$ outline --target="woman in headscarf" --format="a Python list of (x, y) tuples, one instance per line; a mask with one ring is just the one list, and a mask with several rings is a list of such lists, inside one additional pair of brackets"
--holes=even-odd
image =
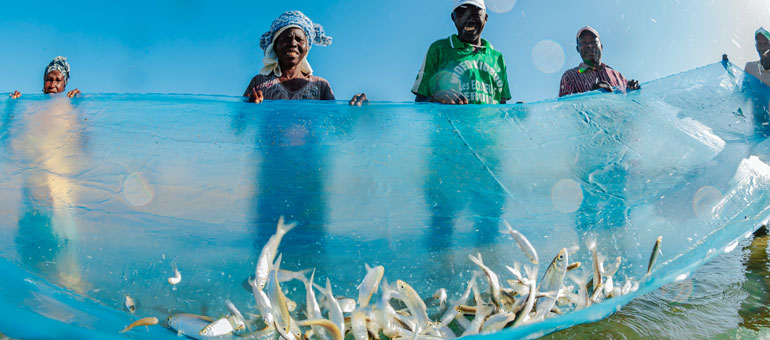
[[(335, 100), (334, 94), (327, 80), (321, 77), (313, 75), (313, 71), (307, 59), (307, 55), (311, 45), (327, 46), (331, 44), (332, 38), (327, 36), (322, 26), (313, 22), (300, 11), (287, 11), (282, 14), (273, 22), (269, 31), (263, 34), (260, 40), (260, 46), (264, 52), (264, 65), (259, 74), (252, 79), (243, 95), (250, 102), (259, 103), (266, 99), (273, 100), (277, 99), (292, 100)], [(365, 94), (359, 93), (350, 100), (350, 105), (360, 105), (367, 101)]]
[[(45, 69), (43, 79), (44, 81), (43, 94), (52, 94), (64, 92), (69, 79), (70, 71), (70, 67), (65, 57), (58, 56), (51, 61)], [(81, 93), (77, 88), (68, 92), (67, 93), (67, 97), (72, 98)], [(19, 91), (15, 91), (10, 96), (12, 100), (18, 98), (22, 95)]]

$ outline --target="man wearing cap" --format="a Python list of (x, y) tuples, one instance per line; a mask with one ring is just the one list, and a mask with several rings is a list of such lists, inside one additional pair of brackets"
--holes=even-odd
[(745, 65), (745, 71), (761, 81), (766, 85), (770, 86), (770, 32), (761, 27), (755, 32), (755, 46), (761, 60), (749, 62)]
[(488, 18), (483, 0), (458, 0), (451, 15), (453, 21), (457, 29), (457, 33), (433, 43), (429, 48), (412, 90), (416, 97), (416, 102), (437, 102), (447, 104), (502, 104), (511, 97), (507, 79), (507, 71), (502, 54), (494, 49), (487, 41), (481, 38), (481, 34)]
[(580, 93), (600, 89), (611, 92), (614, 90), (622, 91), (640, 89), (638, 81), (634, 80), (629, 81), (619, 72), (601, 62), (603, 48), (598, 31), (589, 26), (580, 29), (577, 34), (577, 45), (576, 49), (582, 58), (582, 62), (578, 67), (568, 70), (563, 74), (560, 86), (559, 97), (575, 93)]

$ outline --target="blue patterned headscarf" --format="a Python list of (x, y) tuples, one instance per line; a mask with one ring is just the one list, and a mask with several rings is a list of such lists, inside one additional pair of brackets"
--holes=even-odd
[(70, 67), (65, 57), (58, 56), (52, 60), (45, 69), (44, 76), (44, 81), (48, 74), (52, 71), (57, 70), (63, 75), (65, 84), (67, 83), (69, 78), (70, 72)]
[(270, 30), (262, 35), (260, 41), (260, 47), (267, 52), (268, 47), (272, 44), (276, 34), (278, 32), (283, 28), (290, 25), (300, 27), (306, 33), (308, 40), (308, 45), (313, 44), (321, 46), (326, 46), (330, 45), (332, 41), (331, 37), (326, 36), (326, 35), (322, 25), (314, 23), (300, 11), (287, 11), (282, 14), (276, 19), (272, 23)]

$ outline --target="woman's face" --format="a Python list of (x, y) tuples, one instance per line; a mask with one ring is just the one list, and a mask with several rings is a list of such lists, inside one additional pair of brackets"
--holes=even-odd
[(294, 27), (282, 32), (276, 39), (274, 43), (274, 51), (279, 60), (280, 65), (289, 67), (298, 65), (307, 55), (307, 40), (304, 30)]
[(47, 74), (44, 80), (44, 87), (43, 92), (46, 94), (50, 94), (64, 92), (66, 84), (63, 74), (57, 70), (53, 70)]

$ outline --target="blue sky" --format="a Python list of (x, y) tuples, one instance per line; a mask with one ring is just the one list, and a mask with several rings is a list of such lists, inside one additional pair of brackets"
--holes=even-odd
[[(259, 36), (268, 29), (273, 19), (286, 10), (299, 9), (324, 27), (335, 40), (330, 47), (312, 47), (309, 58), (316, 74), (329, 80), (338, 99), (345, 99), (360, 91), (366, 92), (372, 100), (393, 101), (412, 101), (410, 89), (428, 46), (432, 42), (456, 32), (450, 18), (453, 0), (247, 1), (223, 1), (172, 0), (164, 1), (103, 2), (19, 1), (5, 4), (0, 14), (0, 41), (5, 52), (0, 57), (0, 91), (7, 92), (17, 89), (24, 93), (41, 93), (43, 68), (55, 55), (67, 56), (73, 69), (68, 90), (76, 87), (87, 93), (188, 93), (241, 95), (250, 78), (261, 68), (262, 52), (258, 46)], [(631, 78), (647, 81), (718, 61), (722, 53), (728, 53), (733, 62), (741, 66), (747, 61), (758, 59), (753, 44), (753, 31), (761, 25), (770, 28), (770, 0), (656, 0), (638, 1), (616, 0), (487, 0), (488, 5), (507, 11), (500, 13), (491, 11), (483, 36), (504, 54), (508, 67), (508, 75), (514, 99), (529, 102), (556, 97), (561, 73), (579, 63), (574, 41), (576, 30), (589, 23), (600, 32), (605, 48), (603, 61)]]

